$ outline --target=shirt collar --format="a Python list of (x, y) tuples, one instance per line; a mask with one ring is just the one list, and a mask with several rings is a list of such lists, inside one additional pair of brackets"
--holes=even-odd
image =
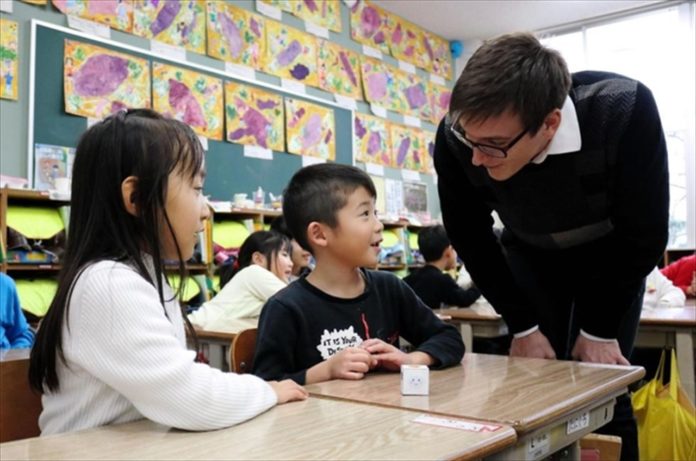
[(573, 102), (568, 95), (561, 109), (561, 120), (560, 125), (545, 151), (532, 160), (533, 163), (538, 164), (542, 163), (548, 155), (555, 155), (576, 152), (580, 150), (582, 142), (576, 110)]

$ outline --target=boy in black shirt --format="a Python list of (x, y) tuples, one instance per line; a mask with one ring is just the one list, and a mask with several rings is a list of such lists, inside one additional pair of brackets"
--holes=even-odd
[[(313, 253), (317, 265), (312, 272), (279, 292), (270, 299), (261, 312), (253, 369), (253, 373), (265, 379), (291, 378), (302, 385), (334, 379), (360, 379), (369, 371), (376, 368), (397, 372), (402, 364), (423, 364), (436, 367), (444, 367), (459, 363), (465, 350), (457, 329), (440, 321), (406, 284), (391, 273), (360, 269), (377, 265), (383, 226), (376, 215), (375, 206), (376, 193), (373, 182), (366, 173), (352, 166), (326, 163), (300, 169), (292, 178), (284, 194), (283, 211), (288, 228), (301, 246)], [(398, 349), (400, 335), (415, 347), (415, 351), (407, 354)]]
[(403, 279), (416, 293), (424, 303), (433, 309), (439, 308), (443, 305), (466, 307), (474, 303), (481, 295), (477, 288), (463, 289), (449, 276), (442, 272), (446, 270), (453, 270), (456, 266), (457, 254), (452, 246), (444, 228), (441, 224), (421, 229), (418, 236), (419, 249), (426, 262), (425, 267), (418, 269)]

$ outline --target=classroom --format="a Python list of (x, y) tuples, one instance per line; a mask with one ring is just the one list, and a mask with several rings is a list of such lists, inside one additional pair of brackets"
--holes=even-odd
[(687, 0), (0, 0), (0, 459), (147, 459), (680, 460), (696, 459), (696, 2)]

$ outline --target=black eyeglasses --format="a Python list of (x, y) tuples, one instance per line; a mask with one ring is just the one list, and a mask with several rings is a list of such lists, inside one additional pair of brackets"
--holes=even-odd
[(505, 146), (501, 147), (478, 143), (469, 140), (464, 133), (456, 129), (456, 124), (452, 124), (450, 128), (454, 136), (461, 142), (468, 147), (472, 149), (476, 148), (482, 153), (489, 156), (497, 158), (506, 158), (510, 149), (529, 131), (525, 129)]

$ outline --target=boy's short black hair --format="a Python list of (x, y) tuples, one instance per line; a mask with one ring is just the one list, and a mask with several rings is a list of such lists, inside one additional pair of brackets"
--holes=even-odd
[(424, 228), (418, 233), (418, 241), (419, 249), (426, 262), (430, 262), (435, 261), (441, 258), (444, 252), (451, 244), (444, 227), (441, 225), (436, 225)]
[(283, 194), (283, 215), (288, 229), (300, 246), (308, 251), (313, 252), (307, 237), (307, 229), (310, 223), (316, 221), (335, 228), (337, 224), (337, 212), (346, 205), (348, 196), (361, 187), (365, 188), (372, 197), (376, 197), (376, 189), (370, 177), (363, 171), (353, 166), (334, 163), (324, 163), (304, 167), (294, 174)]

